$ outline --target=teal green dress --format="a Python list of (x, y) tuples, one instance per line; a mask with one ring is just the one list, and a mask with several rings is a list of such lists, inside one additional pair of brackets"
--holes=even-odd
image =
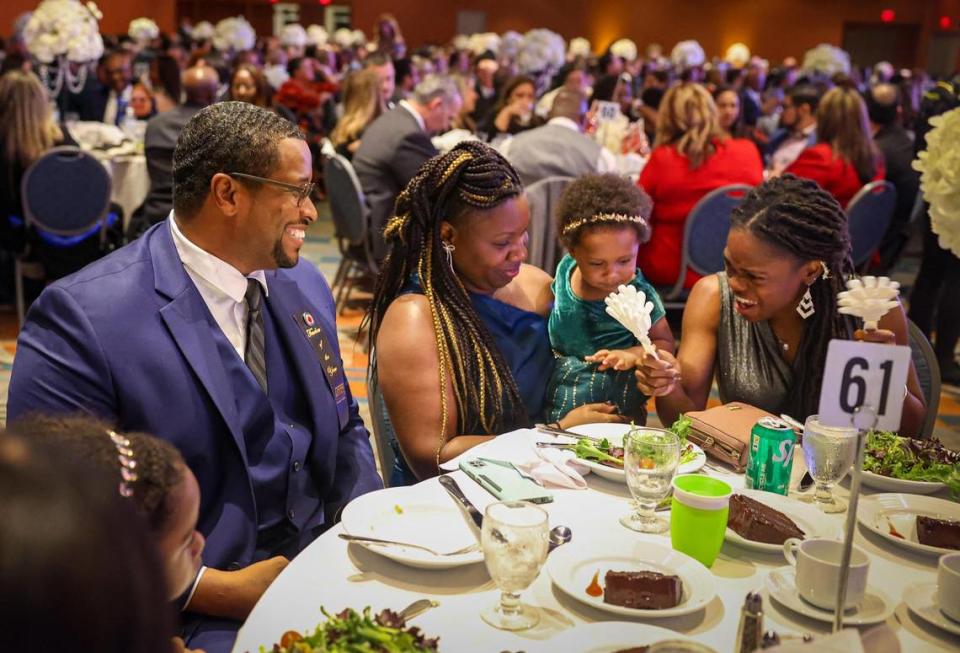
[[(552, 288), (555, 300), (548, 324), (549, 337), (557, 362), (547, 388), (546, 415), (549, 422), (557, 421), (573, 409), (583, 404), (610, 401), (616, 405), (619, 413), (627, 416), (639, 423), (645, 423), (646, 417), (645, 406), (647, 398), (637, 388), (633, 370), (597, 372), (598, 363), (588, 363), (583, 359), (601, 349), (626, 349), (639, 344), (635, 337), (605, 311), (606, 306), (603, 300), (585, 301), (573, 292), (570, 281), (577, 262), (567, 253), (558, 265)], [(643, 293), (655, 305), (651, 314), (651, 323), (655, 323), (665, 315), (661, 299), (637, 268), (635, 279), (629, 283)]]

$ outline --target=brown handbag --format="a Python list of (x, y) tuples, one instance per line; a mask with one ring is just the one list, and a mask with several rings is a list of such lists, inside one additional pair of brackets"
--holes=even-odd
[(751, 430), (761, 417), (774, 415), (759, 408), (739, 402), (733, 402), (701, 411), (693, 411), (685, 414), (691, 419), (691, 427), (687, 438), (702, 448), (708, 456), (733, 467), (738, 472), (744, 472), (748, 461)]

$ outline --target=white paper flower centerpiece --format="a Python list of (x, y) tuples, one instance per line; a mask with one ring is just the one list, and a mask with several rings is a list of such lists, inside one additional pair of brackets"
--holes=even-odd
[(913, 167), (921, 173), (920, 182), (924, 198), (930, 205), (931, 229), (938, 235), (941, 246), (960, 256), (960, 109), (954, 109), (948, 112), (931, 118), (929, 122), (932, 128), (926, 135), (926, 149), (918, 154), (918, 159), (913, 162)]
[(618, 290), (605, 298), (606, 312), (632, 333), (637, 339), (646, 352), (656, 358), (656, 349), (649, 337), (649, 331), (652, 325), (651, 316), (654, 306), (652, 302), (647, 300), (644, 292), (637, 290), (635, 286), (620, 285)]
[(308, 36), (306, 30), (300, 24), (286, 24), (283, 29), (280, 40), (282, 46), (298, 48), (305, 48), (308, 42)]
[(885, 277), (866, 276), (861, 279), (849, 279), (846, 284), (848, 290), (838, 293), (838, 309), (840, 313), (857, 317), (863, 318), (865, 330), (876, 330), (880, 319), (898, 305), (898, 298), (900, 284)]
[(705, 53), (701, 45), (695, 40), (685, 40), (677, 43), (674, 47), (671, 53), (671, 60), (676, 67), (681, 70), (692, 68), (703, 65), (706, 60)]
[(214, 45), (220, 52), (239, 52), (252, 49), (255, 45), (256, 37), (255, 30), (243, 16), (236, 16), (223, 19), (217, 23), (213, 39)]
[(323, 26), (316, 24), (311, 24), (306, 30), (308, 40), (316, 46), (321, 48), (326, 46), (329, 41), (329, 35), (327, 30)]
[(849, 54), (840, 48), (826, 43), (822, 43), (814, 48), (807, 51), (804, 56), (802, 67), (803, 71), (818, 73), (831, 76), (837, 73), (849, 74), (851, 66)]
[(622, 58), (629, 62), (634, 61), (638, 55), (638, 50), (634, 41), (626, 38), (622, 38), (615, 42), (610, 47), (610, 52), (614, 55)]
[(573, 59), (577, 57), (582, 57), (587, 58), (591, 55), (592, 49), (590, 41), (583, 37), (575, 37), (568, 43), (567, 56), (569, 59)]

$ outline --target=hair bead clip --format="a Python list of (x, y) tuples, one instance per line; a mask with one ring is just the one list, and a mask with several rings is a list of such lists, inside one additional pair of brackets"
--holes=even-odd
[(117, 450), (120, 467), (121, 481), (118, 487), (120, 495), (126, 498), (132, 497), (134, 492), (132, 486), (138, 479), (138, 475), (136, 471), (137, 463), (129, 439), (109, 429), (107, 433)]

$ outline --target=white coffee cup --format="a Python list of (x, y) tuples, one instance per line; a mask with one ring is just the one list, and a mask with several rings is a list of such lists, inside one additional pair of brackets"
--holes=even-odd
[[(789, 564), (795, 566), (796, 589), (802, 598), (813, 605), (828, 610), (834, 610), (839, 585), (843, 542), (824, 539), (801, 540), (797, 538), (788, 538), (783, 545), (784, 556)], [(866, 592), (869, 567), (869, 558), (860, 548), (852, 547), (844, 609), (856, 607), (861, 603)]]
[(937, 604), (944, 615), (953, 620), (960, 622), (960, 552), (942, 555), (939, 560), (937, 580)]

